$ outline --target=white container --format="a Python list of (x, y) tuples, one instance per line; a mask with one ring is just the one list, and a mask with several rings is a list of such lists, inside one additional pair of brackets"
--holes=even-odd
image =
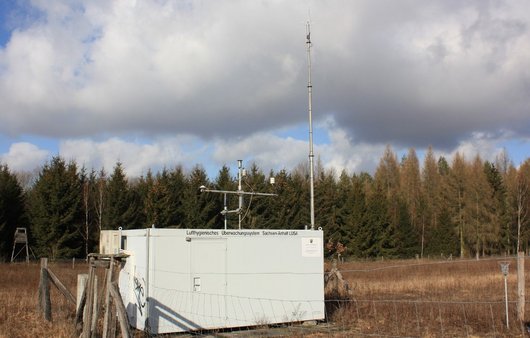
[(190, 331), (201, 329), (229, 328), (324, 319), (323, 232), (307, 230), (239, 230), (179, 229), (122, 230), (123, 251), (130, 254), (119, 276), (120, 290), (132, 327), (154, 334)]

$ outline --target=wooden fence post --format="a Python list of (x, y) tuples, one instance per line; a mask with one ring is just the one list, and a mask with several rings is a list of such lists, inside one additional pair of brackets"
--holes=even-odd
[(81, 325), (84, 314), (84, 309), (86, 302), (87, 290), (86, 279), (85, 282), (81, 295), (78, 294), (78, 302), (75, 320), (75, 329), (77, 334), (82, 331), (83, 325)]
[(525, 252), (518, 252), (517, 261), (517, 279), (518, 289), (517, 296), (518, 294), (517, 309), (517, 315), (520, 322), (525, 322), (525, 275), (524, 271), (525, 257)]
[(40, 311), (42, 311), (44, 319), (48, 321), (52, 321), (51, 308), (50, 292), (47, 265), (47, 258), (41, 258), (40, 274), (39, 291), (39, 307)]
[(93, 337), (96, 331), (97, 321), (99, 314), (100, 295), (98, 293), (98, 277), (96, 274), (94, 277), (94, 282), (93, 286), (94, 290), (93, 289), (94, 296), (93, 303), (92, 316), (91, 329), (92, 335)]
[(110, 290), (118, 314), (118, 318), (122, 335), (122, 337), (127, 338), (131, 337), (129, 330), (129, 324), (127, 315), (125, 307), (119, 291), (119, 288), (116, 282), (112, 282)]
[(112, 313), (111, 309), (110, 308), (110, 290), (113, 280), (114, 258), (115, 257), (111, 257), (109, 267), (107, 271), (106, 287), (105, 298), (105, 311), (103, 329), (103, 338), (107, 338), (109, 333), (110, 317)]
[(72, 294), (64, 285), (59, 279), (51, 270), (47, 269), (47, 271), (48, 275), (52, 282), (57, 288), (65, 297), (68, 301), (74, 305), (76, 304), (76, 301)]
[(85, 292), (88, 279), (88, 274), (78, 274), (77, 277), (77, 289), (76, 308), (76, 312), (81, 311), (85, 304), (81, 304), (83, 296), (85, 297), (85, 303), (86, 301), (86, 294)]
[(86, 301), (84, 313), (83, 318), (83, 334), (82, 332), (84, 338), (91, 338), (92, 334), (91, 330), (92, 324), (92, 320), (94, 301), (94, 296), (95, 298), (94, 292), (95, 272), (94, 259), (90, 256), (89, 265), (89, 274), (87, 286), (86, 291), (87, 296), (86, 297)]

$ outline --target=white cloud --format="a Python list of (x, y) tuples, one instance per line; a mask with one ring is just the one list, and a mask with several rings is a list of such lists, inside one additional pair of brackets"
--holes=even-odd
[(225, 163), (229, 165), (236, 162), (239, 159), (245, 159), (249, 162), (255, 162), (262, 169), (266, 171), (270, 169), (280, 170), (293, 168), (302, 161), (304, 161), (307, 155), (307, 143), (290, 137), (284, 138), (277, 136), (272, 133), (257, 133), (244, 138), (225, 140), (217, 140), (214, 144), (213, 159), (218, 163)]
[(383, 144), (353, 143), (345, 130), (335, 126), (328, 130), (330, 137), (331, 143), (324, 145), (318, 147), (323, 164), (326, 169), (334, 169), (338, 176), (344, 170), (349, 174), (364, 172), (373, 173), (378, 164), (385, 147)]
[(21, 142), (19, 143), (13, 143), (10, 147), (8, 152), (4, 154), (0, 154), (0, 163), (6, 163), (12, 171), (29, 171), (41, 166), (50, 155), (49, 150), (41, 149), (37, 146), (33, 144), (25, 142)]
[[(219, 139), (212, 142), (203, 140), (193, 136), (169, 137), (161, 137), (150, 140), (127, 140), (115, 137), (100, 141), (88, 139), (70, 139), (62, 141), (59, 146), (59, 155), (68, 161), (73, 160), (88, 169), (111, 171), (117, 162), (121, 162), (130, 178), (146, 174), (149, 169), (155, 171), (180, 165), (189, 171), (196, 163), (204, 166), (210, 178), (214, 179), (219, 169), (224, 165), (235, 168), (238, 159), (243, 159), (246, 166), (253, 162), (266, 173), (271, 169), (277, 171), (284, 169), (290, 171), (301, 165), (308, 165), (308, 142), (290, 137), (280, 137), (272, 131), (268, 133), (257, 133), (247, 137), (228, 140)], [(337, 125), (333, 119), (329, 119), (324, 123), (318, 125), (316, 131), (320, 133), (327, 133), (329, 142), (315, 144), (315, 163), (318, 159), (326, 170), (333, 170), (338, 176), (343, 169), (349, 174), (364, 172), (373, 174), (385, 150), (386, 144), (354, 143), (345, 130)], [(476, 132), (471, 139), (461, 142), (457, 148), (450, 152), (435, 149), (436, 156), (445, 156), (450, 162), (456, 152), (463, 154), (467, 160), (471, 160), (478, 154), (484, 160), (494, 161), (496, 156), (503, 150), (499, 144), (504, 135), (496, 136)], [(16, 171), (30, 171), (44, 164), (50, 156), (50, 152), (31, 143), (14, 143), (7, 154), (0, 155), (0, 162), (8, 164), (10, 168)], [(394, 153), (406, 153), (407, 149), (393, 147)]]
[(69, 160), (74, 160), (78, 163), (90, 169), (98, 170), (102, 168), (109, 172), (113, 169), (117, 162), (121, 162), (128, 176), (136, 177), (145, 174), (150, 170), (157, 171), (165, 167), (170, 168), (177, 165), (194, 165), (193, 158), (203, 156), (204, 148), (195, 146), (197, 139), (193, 137), (185, 136), (180, 137), (166, 138), (160, 138), (150, 142), (128, 141), (116, 137), (97, 142), (89, 139), (73, 139), (62, 141), (59, 147), (61, 156)]
[(485, 133), (480, 133), (478, 132), (473, 134), (470, 138), (461, 142), (454, 150), (449, 153), (442, 153), (448, 159), (452, 159), (458, 151), (468, 161), (472, 161), (477, 155), (481, 157), (482, 160), (486, 160), (494, 163), (497, 156), (503, 151), (502, 142), (505, 138), (504, 135), (493, 135)]
[[(284, 169), (291, 170), (302, 164), (309, 163), (309, 146), (307, 140), (300, 140), (289, 137), (280, 137), (270, 133), (257, 133), (245, 138), (227, 141), (219, 141), (215, 143), (214, 159), (218, 163), (233, 163), (238, 159), (245, 158), (258, 163), (261, 168), (265, 170), (271, 169), (278, 170)], [(350, 174), (366, 171), (371, 173), (375, 169), (384, 150), (386, 145), (379, 144), (353, 143), (346, 130), (337, 126), (333, 119), (327, 119), (324, 124), (319, 124), (313, 132), (328, 133), (329, 142), (314, 144), (315, 166), (319, 160), (326, 170), (334, 169), (337, 175), (343, 170)]]
[[(432, 1), (428, 2), (356, 1), (326, 2), (307, 0), (257, 2), (244, 0), (168, 1), (52, 1), (34, 0), (23, 4), (37, 9), (37, 14), (20, 21), (10, 20), (14, 29), (9, 41), (0, 51), (0, 133), (11, 136), (34, 135), (61, 139), (61, 154), (109, 169), (120, 159), (133, 174), (178, 162), (222, 164), (243, 157), (264, 163), (263, 167), (289, 168), (307, 160), (307, 144), (293, 138), (275, 136), (272, 131), (305, 122), (307, 101), (306, 82), (305, 23), (309, 6), (313, 21), (313, 110), (315, 119), (335, 121), (328, 128), (330, 144), (317, 145), (315, 151), (325, 166), (352, 171), (373, 170), (386, 144), (390, 144), (396, 149), (433, 147), (449, 154), (456, 149), (467, 152), (495, 153), (505, 138), (493, 136), (505, 131), (515, 138), (529, 138), (528, 118), (530, 71), (530, 4), (526, 1)], [(141, 135), (149, 142), (130, 141), (132, 135)], [(102, 135), (114, 136), (102, 141)]]

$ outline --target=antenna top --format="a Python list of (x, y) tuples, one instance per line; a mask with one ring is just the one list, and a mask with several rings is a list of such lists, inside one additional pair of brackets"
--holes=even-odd
[(311, 35), (310, 28), (310, 23), (311, 22), (307, 21), (306, 28), (307, 33), (306, 38), (306, 42), (307, 44), (311, 44), (311, 40), (310, 33)]

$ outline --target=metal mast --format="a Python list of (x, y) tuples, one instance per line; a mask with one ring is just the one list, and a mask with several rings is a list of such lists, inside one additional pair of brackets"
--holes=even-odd
[(309, 125), (309, 155), (310, 177), (310, 204), (311, 230), (315, 229), (314, 202), (314, 163), (313, 140), (312, 113), (312, 93), (311, 70), (311, 48), (310, 27), (310, 23), (308, 20), (306, 27), (306, 41), (307, 51), (308, 73), (308, 103)]
[(241, 194), (242, 190), (242, 178), (243, 174), (242, 170), (243, 170), (242, 164), (242, 160), (238, 160), (238, 194), (239, 192), (238, 199), (238, 211), (239, 209), (238, 216), (238, 225), (240, 230), (241, 228), (243, 201), (243, 195)]
[[(210, 189), (203, 185), (199, 187), (201, 193), (205, 192), (214, 193), (220, 193), (224, 195), (224, 209), (220, 212), (224, 217), (224, 228), (227, 229), (227, 214), (238, 214), (238, 228), (241, 229), (241, 224), (243, 219), (242, 215), (243, 209), (243, 199), (244, 195), (255, 196), (277, 196), (277, 194), (271, 193), (245, 192), (242, 188), (242, 179), (245, 175), (243, 169), (242, 160), (238, 160), (238, 191), (233, 191)], [(234, 210), (228, 210), (227, 205), (227, 195), (238, 195), (238, 208)], [(272, 178), (271, 179), (271, 184), (275, 184)]]

